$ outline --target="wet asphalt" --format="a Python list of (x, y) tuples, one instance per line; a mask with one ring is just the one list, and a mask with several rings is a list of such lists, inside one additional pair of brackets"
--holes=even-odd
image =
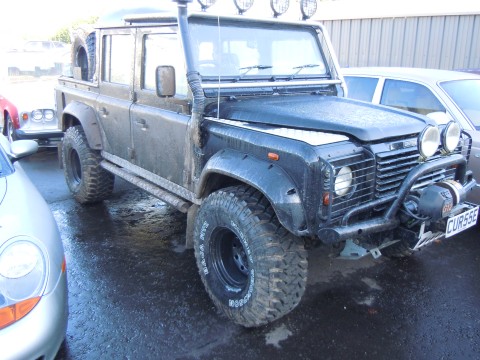
[(22, 165), (48, 202), (60, 229), (66, 254), (69, 289), (69, 322), (66, 339), (56, 359), (330, 359), (480, 359), (480, 239), (478, 226), (448, 240), (437, 242), (407, 259), (399, 260), (364, 258), (357, 261), (335, 259), (336, 249), (321, 247), (309, 252), (309, 274), (307, 290), (298, 307), (280, 320), (261, 328), (245, 329), (230, 322), (217, 312), (202, 286), (195, 263), (193, 251), (184, 248), (186, 217), (156, 199), (122, 181), (117, 181), (113, 196), (102, 204), (83, 206), (76, 203), (69, 194), (54, 150), (47, 150), (23, 160)]

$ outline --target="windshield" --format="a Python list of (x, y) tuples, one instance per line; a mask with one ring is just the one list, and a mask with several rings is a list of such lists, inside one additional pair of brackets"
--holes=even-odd
[(192, 50), (196, 66), (203, 77), (232, 77), (238, 80), (251, 78), (288, 79), (298, 79), (315, 76), (325, 76), (327, 72), (316, 33), (312, 28), (272, 24), (266, 28), (265, 24), (254, 26), (250, 22), (248, 27), (236, 22), (226, 22), (217, 23), (217, 19), (208, 23), (204, 19), (201, 23), (193, 21), (190, 25), (192, 42)]
[(472, 79), (468, 80), (459, 80), (440, 83), (440, 85), (477, 129), (480, 129), (480, 80)]

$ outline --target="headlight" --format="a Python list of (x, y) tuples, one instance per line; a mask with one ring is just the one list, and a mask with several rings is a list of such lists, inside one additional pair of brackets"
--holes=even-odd
[(345, 166), (340, 169), (336, 176), (334, 186), (334, 190), (336, 195), (338, 196), (342, 196), (346, 195), (349, 191), (351, 187), (353, 180), (353, 174), (351, 168), (347, 166)]
[(275, 17), (279, 16), (283, 14), (288, 10), (289, 6), (289, 0), (271, 0), (270, 3), (272, 9)]
[(44, 115), (45, 119), (49, 121), (53, 119), (55, 115), (54, 111), (50, 109), (45, 109), (44, 111)]
[(456, 122), (450, 121), (444, 129), (442, 133), (442, 143), (444, 148), (448, 153), (453, 152), (458, 145), (458, 144), (460, 140), (461, 130), (459, 125)]
[(202, 8), (202, 10), (206, 10), (209, 7), (213, 5), (216, 1), (217, 0), (198, 0), (198, 1)]
[(418, 149), (422, 157), (426, 159), (434, 155), (436, 152), (440, 143), (440, 133), (437, 127), (433, 126), (427, 126), (420, 134), (418, 140)]
[(317, 10), (317, 1), (315, 0), (301, 0), (300, 4), (301, 10), (303, 17), (303, 19), (308, 19), (312, 17), (315, 13)]
[(32, 242), (26, 239), (22, 239), (12, 242), (0, 250), (0, 329), (7, 327), (25, 316), (37, 305), (40, 300), (46, 285), (47, 267), (44, 254), (40, 248)]
[(32, 111), (32, 118), (37, 121), (40, 121), (43, 117), (43, 112), (40, 110), (36, 110)]
[(241, 14), (250, 9), (254, 2), (254, 0), (234, 0), (235, 5), (237, 8), (240, 14)]
[(0, 292), (6, 300), (8, 304), (41, 295), (45, 285), (46, 275), (46, 264), (44, 256), (40, 248), (32, 242), (25, 240), (20, 240), (12, 243), (0, 252)]

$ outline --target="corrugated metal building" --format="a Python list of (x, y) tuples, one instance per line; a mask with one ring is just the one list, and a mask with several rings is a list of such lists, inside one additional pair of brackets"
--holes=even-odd
[(437, 68), (450, 70), (455, 69), (480, 68), (480, 0), (458, 0), (446, 2), (437, 1), (433, 3), (426, 0), (409, 1), (405, 0), (401, 1), (384, 0), (380, 2), (364, 0), (338, 0), (319, 3), (317, 14), (314, 20), (322, 22), (329, 32), (341, 66), (395, 66)]

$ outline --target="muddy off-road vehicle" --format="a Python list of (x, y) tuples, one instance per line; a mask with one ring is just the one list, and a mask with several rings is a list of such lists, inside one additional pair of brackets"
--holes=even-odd
[[(201, 279), (216, 306), (234, 322), (249, 327), (265, 324), (287, 314), (301, 301), (307, 281), (307, 249), (316, 244), (334, 244), (342, 258), (359, 258), (366, 255), (406, 256), (435, 240), (454, 235), (476, 223), (478, 207), (465, 202), (466, 193), (477, 184), (466, 168), (471, 139), (454, 123), (438, 126), (428, 117), (344, 98), (346, 88), (328, 37), (321, 25), (312, 21), (283, 21), (279, 18), (257, 19), (243, 13), (251, 2), (235, 1), (240, 13), (232, 16), (217, 15), (208, 11), (191, 12), (191, 0), (176, 0), (172, 12), (149, 12), (145, 9), (122, 15), (122, 22), (100, 22), (95, 31), (73, 43), (74, 77), (60, 77), (56, 92), (57, 109), (64, 136), (61, 152), (66, 181), (75, 199), (82, 203), (98, 202), (111, 195), (115, 175), (123, 178), (187, 214), (187, 246), (193, 247)], [(309, 1), (300, 1), (305, 19), (310, 14)], [(275, 14), (280, 15), (281, 1), (271, 1)]]

